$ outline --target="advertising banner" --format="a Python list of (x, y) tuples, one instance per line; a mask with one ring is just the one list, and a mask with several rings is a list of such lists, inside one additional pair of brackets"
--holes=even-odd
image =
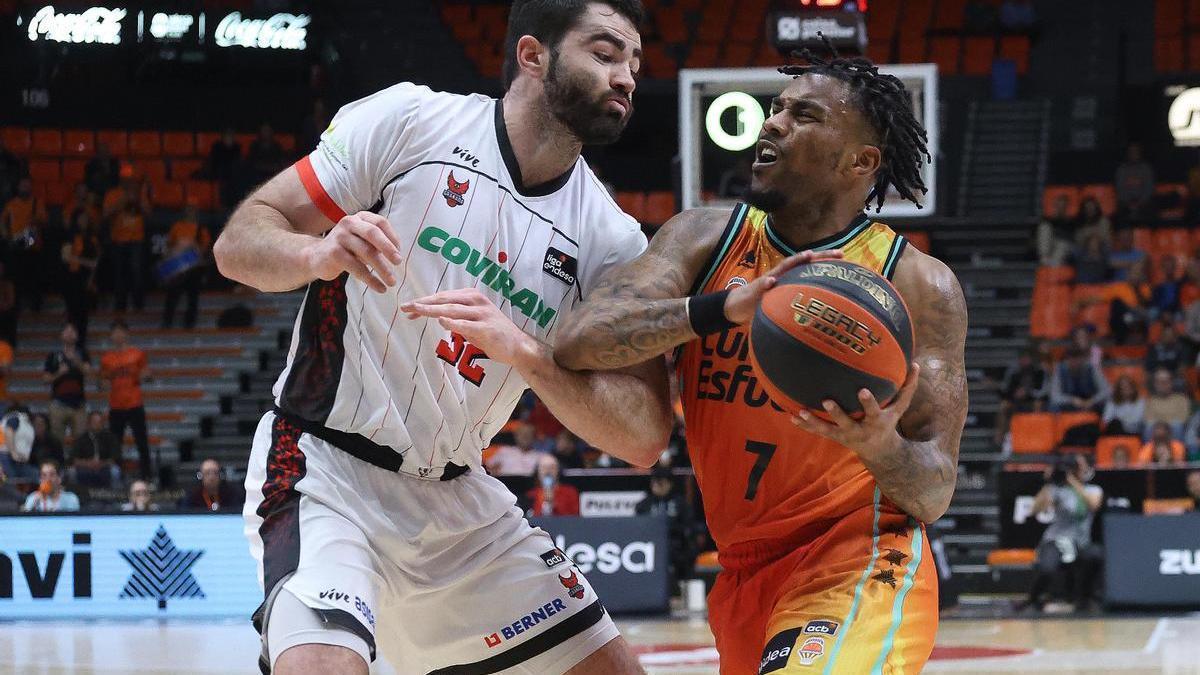
[(1105, 520), (1105, 597), (1109, 603), (1118, 605), (1169, 606), (1200, 608), (1200, 512), (1178, 515), (1163, 515), (1145, 516), (1130, 514), (1110, 514)]

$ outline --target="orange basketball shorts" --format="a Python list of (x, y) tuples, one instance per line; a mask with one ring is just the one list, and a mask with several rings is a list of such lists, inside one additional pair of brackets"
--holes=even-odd
[(922, 525), (902, 514), (880, 513), (878, 495), (875, 506), (843, 518), (825, 534), (773, 561), (758, 566), (722, 571), (709, 597), (710, 624), (716, 639), (722, 675), (812, 674), (839, 675), (894, 675), (920, 672), (932, 650), (938, 623), (937, 573)]

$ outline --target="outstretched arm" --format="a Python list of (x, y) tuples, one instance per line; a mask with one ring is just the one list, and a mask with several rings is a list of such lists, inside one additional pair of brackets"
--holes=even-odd
[(834, 421), (830, 424), (804, 412), (795, 420), (799, 427), (826, 436), (855, 451), (879, 484), (880, 491), (904, 511), (923, 522), (931, 522), (942, 516), (949, 506), (956, 483), (958, 451), (968, 405), (964, 358), (967, 312), (962, 290), (953, 274), (943, 263), (909, 248), (896, 273), (895, 284), (908, 305), (916, 338), (914, 365), (904, 386), (890, 405), (882, 409), (866, 389), (858, 393), (866, 415), (860, 420), (853, 420), (831, 401), (825, 402), (825, 409)]
[[(562, 367), (574, 370), (600, 370), (622, 368), (663, 354), (675, 347), (698, 337), (692, 326), (687, 292), (717, 244), (729, 216), (727, 211), (696, 209), (679, 214), (666, 223), (640, 257), (623, 266), (610, 270), (583, 304), (567, 318), (554, 346), (554, 357)], [(815, 254), (806, 252), (786, 259), (768, 273), (748, 284), (729, 290), (723, 301), (724, 319), (735, 324), (745, 324), (751, 320), (762, 295), (774, 285), (778, 276), (790, 269), (818, 257), (839, 257), (841, 252)]]

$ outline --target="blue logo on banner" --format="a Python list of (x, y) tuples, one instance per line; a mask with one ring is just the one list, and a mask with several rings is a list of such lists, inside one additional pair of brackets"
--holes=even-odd
[(120, 593), (119, 598), (156, 598), (160, 610), (166, 610), (168, 598), (205, 598), (204, 593), (190, 570), (204, 552), (199, 550), (179, 550), (161, 523), (148, 547), (141, 550), (122, 550), (118, 552), (134, 570)]

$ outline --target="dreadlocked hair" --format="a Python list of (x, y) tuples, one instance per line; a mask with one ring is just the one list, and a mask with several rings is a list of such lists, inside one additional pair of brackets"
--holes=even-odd
[(827, 37), (821, 35), (832, 56), (824, 60), (806, 48), (795, 55), (806, 61), (809, 65), (787, 65), (777, 69), (783, 74), (797, 77), (807, 74), (820, 74), (836, 78), (846, 83), (860, 110), (875, 132), (882, 155), (881, 165), (876, 173), (875, 182), (866, 199), (866, 206), (876, 201), (876, 210), (881, 210), (889, 183), (902, 198), (920, 206), (916, 193), (924, 194), (928, 191), (921, 174), (923, 163), (933, 160), (928, 152), (926, 131), (914, 115), (909, 95), (902, 82), (893, 75), (881, 73), (871, 61), (862, 57), (841, 57)]

